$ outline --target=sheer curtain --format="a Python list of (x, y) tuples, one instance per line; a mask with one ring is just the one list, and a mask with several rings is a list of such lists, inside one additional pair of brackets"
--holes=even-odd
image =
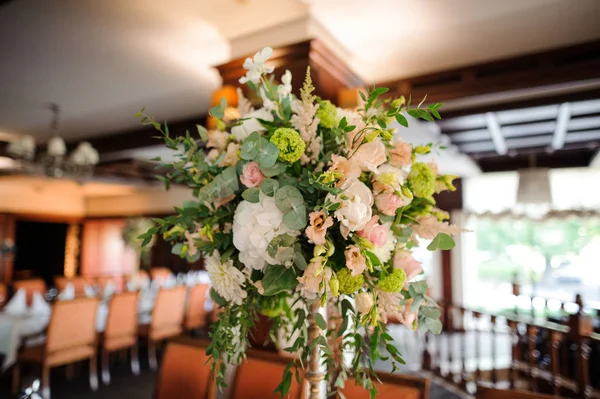
[[(519, 180), (519, 175), (517, 171), (506, 172), (488, 173), (465, 179), (463, 189), (464, 210), (469, 213), (479, 214), (488, 213), (498, 213), (518, 209), (517, 198), (517, 192)], [(551, 208), (557, 210), (593, 210), (600, 211), (600, 170), (588, 168), (566, 168), (564, 169), (553, 169), (549, 171), (549, 176), (552, 199)]]
[[(600, 170), (589, 168), (570, 168), (549, 170), (549, 178), (552, 202), (546, 206), (525, 206), (517, 202), (517, 194), (519, 182), (519, 172), (508, 172), (488, 173), (465, 179), (463, 183), (463, 210), (460, 220), (464, 228), (473, 232), (464, 232), (457, 243), (460, 247), (457, 255), (459, 262), (453, 263), (459, 267), (454, 270), (455, 287), (462, 285), (462, 302), (470, 306), (479, 306), (483, 304), (487, 307), (502, 306), (502, 298), (510, 296), (512, 289), (505, 275), (502, 280), (482, 280), (481, 267), (484, 254), (478, 248), (476, 234), (478, 222), (490, 218), (513, 227), (515, 235), (520, 227), (520, 221), (538, 220), (538, 223), (551, 225), (553, 219), (558, 218), (584, 222), (600, 218)], [(555, 279), (541, 295), (571, 295), (581, 289), (585, 291), (588, 283), (582, 279), (578, 286), (568, 282), (559, 287)], [(573, 256), (573, 262), (563, 269), (561, 264), (551, 271), (565, 270), (560, 277), (564, 280), (573, 277), (576, 266), (586, 268), (584, 275), (591, 273), (589, 261), (584, 262), (582, 256), (577, 259)], [(588, 252), (598, 250), (598, 245), (586, 248)], [(524, 242), (523, 245), (532, 245), (534, 249), (537, 244)], [(538, 277), (544, 274), (543, 270), (538, 272)], [(595, 299), (596, 295), (589, 295), (590, 299)], [(536, 288), (532, 287), (532, 292), (536, 293)], [(546, 270), (550, 267), (546, 261)], [(540, 268), (544, 269), (543, 262)]]

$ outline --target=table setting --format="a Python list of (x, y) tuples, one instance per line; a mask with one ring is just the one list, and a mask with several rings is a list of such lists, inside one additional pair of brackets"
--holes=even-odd
[[(44, 295), (38, 292), (33, 294), (31, 306), (27, 306), (25, 289), (21, 289), (16, 292), (0, 313), (0, 355), (5, 356), (0, 366), (0, 373), (4, 372), (15, 363), (21, 345), (32, 346), (41, 344), (45, 341), (44, 333), (48, 326), (52, 313), (52, 301), (67, 301), (76, 299), (75, 286), (69, 282), (62, 291), (58, 292), (53, 287)], [(128, 291), (139, 291), (138, 310), (138, 323), (141, 325), (150, 323), (156, 297), (161, 288), (170, 288), (180, 285), (191, 287), (197, 284), (205, 284), (210, 281), (206, 272), (200, 271), (192, 271), (188, 273), (180, 273), (176, 276), (171, 276), (163, 281), (140, 280), (133, 282), (128, 282), (124, 288)], [(111, 297), (118, 292), (117, 286), (112, 282), (108, 282), (102, 290), (91, 285), (85, 285), (84, 292), (86, 297), (100, 297), (96, 318), (96, 332), (101, 333), (105, 330)], [(206, 310), (210, 311), (213, 305), (211, 301), (207, 299)]]

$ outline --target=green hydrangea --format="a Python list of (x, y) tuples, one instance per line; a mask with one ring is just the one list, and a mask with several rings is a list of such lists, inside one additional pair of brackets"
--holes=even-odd
[(339, 282), (339, 292), (342, 294), (352, 294), (358, 291), (364, 284), (365, 280), (362, 274), (353, 277), (350, 270), (346, 268), (342, 268), (337, 274), (337, 278)]
[(273, 318), (285, 313), (289, 306), (285, 297), (284, 296), (272, 297), (267, 297), (261, 296), (259, 300), (260, 313), (268, 317)]
[(395, 293), (400, 292), (403, 287), (406, 280), (406, 275), (404, 269), (394, 269), (392, 273), (379, 280), (378, 286), (382, 291), (389, 292), (393, 292)]
[(305, 153), (306, 146), (298, 132), (290, 128), (278, 128), (273, 134), (270, 141), (278, 147), (279, 151), (279, 159), (286, 162), (293, 163), (300, 159), (300, 157)]
[(423, 198), (429, 198), (434, 194), (436, 187), (436, 173), (426, 164), (421, 162), (413, 163), (409, 177), (409, 181), (413, 192), (416, 197)]
[(326, 100), (320, 102), (318, 111), (317, 112), (317, 116), (320, 120), (320, 124), (326, 128), (334, 128), (337, 124), (337, 108), (330, 101)]

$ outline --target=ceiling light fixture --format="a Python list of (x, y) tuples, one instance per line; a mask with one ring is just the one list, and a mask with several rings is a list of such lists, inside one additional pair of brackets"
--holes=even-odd
[(36, 157), (36, 145), (34, 137), (29, 135), (24, 135), (13, 141), (7, 147), (7, 155), (19, 163), (19, 168), (31, 173), (42, 173), (49, 177), (61, 177), (65, 176), (82, 177), (92, 177), (94, 166), (99, 162), (99, 153), (87, 142), (81, 142), (71, 154), (67, 157), (67, 147), (64, 140), (58, 134), (60, 111), (60, 107), (56, 104), (52, 103), (49, 107), (52, 113), (52, 117), (51, 128), (52, 136), (47, 144), (46, 152), (41, 154)]

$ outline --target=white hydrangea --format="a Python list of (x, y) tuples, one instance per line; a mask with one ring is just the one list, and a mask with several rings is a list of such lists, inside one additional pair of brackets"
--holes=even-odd
[(391, 259), (392, 253), (395, 247), (396, 241), (395, 237), (393, 233), (390, 229), (391, 227), (391, 223), (387, 223), (383, 225), (388, 229), (387, 239), (384, 245), (380, 246), (376, 245), (372, 251), (382, 263), (386, 263)]
[(235, 211), (233, 227), (233, 244), (240, 251), (239, 260), (247, 267), (251, 269), (262, 270), (268, 264), (278, 264), (277, 260), (270, 256), (266, 250), (268, 245), (273, 238), (281, 234), (298, 235), (298, 231), (288, 229), (283, 223), (283, 214), (277, 207), (274, 198), (266, 196), (261, 191), (259, 203), (251, 203), (247, 201), (241, 201)]
[(212, 287), (216, 290), (219, 295), (229, 302), (240, 305), (247, 296), (247, 292), (242, 287), (246, 279), (243, 273), (234, 266), (232, 259), (226, 262), (222, 262), (219, 251), (215, 250), (212, 255), (206, 258), (205, 262), (205, 266), (211, 280)]

